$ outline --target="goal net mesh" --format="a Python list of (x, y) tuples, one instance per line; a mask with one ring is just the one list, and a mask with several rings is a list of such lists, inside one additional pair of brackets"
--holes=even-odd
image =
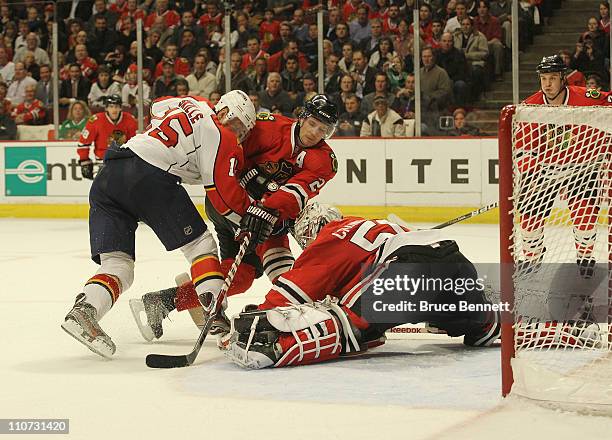
[(611, 166), (612, 108), (596, 107), (555, 107), (518, 105), (512, 119), (512, 231), (501, 231), (512, 236), (510, 251), (513, 260), (514, 326), (514, 358), (511, 366), (514, 379), (512, 393), (543, 401), (563, 402), (581, 408), (612, 405), (612, 360), (610, 272), (610, 238), (609, 209)]

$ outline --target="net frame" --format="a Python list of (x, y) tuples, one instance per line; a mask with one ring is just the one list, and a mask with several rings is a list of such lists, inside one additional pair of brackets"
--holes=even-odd
[[(515, 178), (517, 167), (514, 155), (516, 124), (525, 123), (583, 126), (587, 120), (588, 126), (608, 134), (612, 134), (612, 107), (560, 107), (525, 105), (510, 105), (501, 110), (499, 123), (499, 173), (500, 217), (500, 280), (501, 300), (515, 305), (516, 248), (515, 239), (515, 226), (518, 216), (515, 204), (516, 198)], [(516, 351), (517, 340), (515, 330), (521, 326), (515, 325), (514, 311), (502, 312), (502, 344), (501, 348), (502, 374), (502, 396), (510, 395), (515, 379), (514, 369), (530, 369), (528, 363), (521, 360)], [(612, 403), (612, 285), (611, 281), (612, 229), (609, 210), (601, 209), (599, 215), (607, 219), (607, 234), (603, 234), (606, 242), (607, 284), (607, 327), (605, 331), (606, 336), (600, 351), (604, 354), (589, 364), (590, 367), (603, 361), (610, 372), (610, 379), (607, 392)], [(543, 383), (536, 385), (524, 382), (524, 378), (518, 378), (522, 387), (532, 386), (539, 389), (557, 389), (561, 393), (542, 393), (536, 392), (534, 396), (526, 396), (537, 400), (560, 402), (564, 401), (563, 387), (552, 386), (552, 380), (560, 381), (571, 387), (580, 386), (552, 373), (546, 376), (538, 376)], [(611, 169), (610, 162), (611, 146), (605, 141), (605, 155), (604, 170), (607, 175), (603, 182), (604, 203), (609, 206)], [(569, 398), (566, 407), (575, 410), (583, 410), (587, 407), (579, 399), (573, 402)], [(545, 336), (561, 338), (562, 326), (555, 337), (554, 332), (546, 331)], [(532, 329), (538, 337), (542, 337), (542, 329), (536, 326)], [(580, 373), (582, 367), (577, 367), (572, 373), (573, 377)], [(606, 399), (604, 412), (609, 413), (610, 408)], [(593, 408), (601, 408), (596, 401)], [(542, 349), (542, 354), (546, 357), (546, 352)], [(567, 234), (572, 234), (570, 227)], [(585, 392), (590, 392), (585, 386)]]

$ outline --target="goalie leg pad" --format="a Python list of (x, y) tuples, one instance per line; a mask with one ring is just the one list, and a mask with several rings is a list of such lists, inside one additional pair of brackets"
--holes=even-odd
[(341, 308), (328, 299), (317, 303), (275, 308), (263, 311), (243, 312), (232, 319), (232, 335), (225, 354), (234, 362), (242, 367), (252, 369), (304, 365), (321, 362), (339, 357), (343, 353), (354, 352), (359, 349), (358, 337), (353, 333), (353, 329)]

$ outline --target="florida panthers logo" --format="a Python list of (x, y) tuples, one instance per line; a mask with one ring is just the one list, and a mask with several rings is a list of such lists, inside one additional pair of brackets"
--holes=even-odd
[(123, 132), (119, 130), (113, 130), (112, 134), (109, 137), (109, 146), (113, 141), (115, 142), (119, 145), (121, 145), (125, 143), (127, 139), (126, 138), (126, 134)]

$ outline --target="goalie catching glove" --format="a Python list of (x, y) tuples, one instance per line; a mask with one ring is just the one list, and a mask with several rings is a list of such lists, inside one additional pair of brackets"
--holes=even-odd
[(321, 362), (336, 358), (342, 354), (359, 352), (366, 349), (359, 344), (360, 331), (353, 327), (344, 311), (329, 296), (326, 300), (310, 304), (294, 305), (264, 310), (258, 310), (251, 306), (246, 306), (245, 311), (232, 318), (232, 332), (224, 340), (222, 345), (228, 358), (242, 367), (250, 369), (304, 365)]
[(278, 219), (278, 211), (265, 207), (261, 202), (256, 201), (247, 208), (245, 215), (243, 215), (240, 224), (240, 228), (236, 235), (236, 240), (242, 240), (247, 233), (251, 234), (250, 248), (252, 248), (265, 242), (271, 234), (275, 224)]

